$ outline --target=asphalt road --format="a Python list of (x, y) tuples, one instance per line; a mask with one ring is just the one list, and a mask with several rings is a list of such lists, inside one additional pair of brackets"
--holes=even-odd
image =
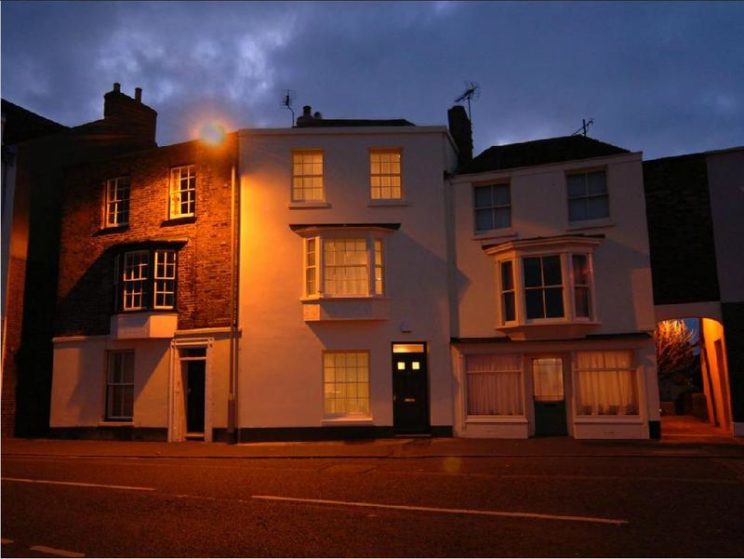
[(657, 456), (589, 457), (317, 459), (206, 459), (38, 457), (4, 456), (2, 466), (2, 556), (196, 557), (203, 556), (431, 556), (622, 556), (699, 557), (744, 555), (744, 458), (684, 457), (671, 453)]

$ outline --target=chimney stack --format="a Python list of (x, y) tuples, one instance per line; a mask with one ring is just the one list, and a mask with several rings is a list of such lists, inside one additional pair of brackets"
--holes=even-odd
[(121, 84), (117, 81), (113, 86), (113, 90), (104, 94), (104, 121), (120, 136), (130, 135), (132, 142), (145, 147), (151, 147), (156, 145), (155, 140), (157, 112), (141, 102), (142, 88), (135, 88), (134, 99), (121, 91)]
[(458, 149), (458, 167), (461, 168), (472, 160), (473, 156), (472, 126), (464, 107), (461, 105), (456, 105), (449, 109), (448, 114), (449, 131)]
[(142, 101), (142, 88), (138, 87), (136, 87), (135, 90), (135, 97), (134, 97), (136, 102), (141, 103)]
[(297, 118), (296, 125), (297, 127), (301, 127), (310, 124), (313, 120), (312, 109), (310, 105), (303, 106), (303, 111), (302, 115)]
[(113, 91), (118, 93), (120, 92), (120, 88), (121, 86), (119, 82), (114, 82), (113, 87)]

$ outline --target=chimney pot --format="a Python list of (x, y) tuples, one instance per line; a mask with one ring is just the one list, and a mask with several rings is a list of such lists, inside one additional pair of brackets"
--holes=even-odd
[(142, 88), (138, 87), (136, 87), (135, 90), (135, 101), (136, 101), (141, 103), (142, 95)]
[(322, 114), (319, 112), (315, 112), (313, 116), (314, 119), (322, 119)]
[(307, 117), (309, 118), (311, 117), (311, 113), (312, 111), (311, 106), (307, 105), (303, 107), (303, 117)]
[(120, 92), (120, 88), (121, 86), (119, 82), (114, 82), (113, 87), (113, 91), (116, 92)]

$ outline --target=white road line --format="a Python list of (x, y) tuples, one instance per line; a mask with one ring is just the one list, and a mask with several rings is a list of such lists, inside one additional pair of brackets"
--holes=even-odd
[(77, 482), (71, 482), (47, 480), (1, 477), (2, 481), (8, 481), (26, 483), (46, 484), (72, 486), (101, 488), (127, 490), (142, 491), (155, 491), (155, 488), (149, 487), (128, 486), (118, 485), (110, 485), (89, 483)]
[(378, 503), (352, 502), (318, 499), (294, 498), (290, 497), (259, 495), (253, 495), (252, 498), (261, 500), (305, 503), (347, 506), (369, 508), (376, 508), (409, 511), (416, 511), (483, 516), (508, 517), (566, 521), (619, 525), (628, 524), (628, 520), (593, 517), (561, 515), (556, 515), (537, 513), (501, 511), (488, 510), (443, 508), (420, 506), (382, 504)]
[(0, 538), (0, 544), (12, 544), (13, 542), (13, 540), (8, 539), (4, 538)]
[(75, 558), (81, 558), (86, 556), (82, 553), (75, 552), (43, 546), (33, 546), (29, 548), (31, 551), (35, 551), (45, 553), (62, 557)]

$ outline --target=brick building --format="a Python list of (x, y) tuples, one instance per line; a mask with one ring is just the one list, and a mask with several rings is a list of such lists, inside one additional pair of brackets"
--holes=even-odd
[(211, 440), (213, 429), (224, 435), (227, 423), (234, 316), (234, 268), (236, 138), (233, 133), (219, 147), (196, 141), (140, 151), (73, 168), (66, 174), (61, 229), (58, 294), (54, 344), (54, 375), (50, 425), (57, 436), (76, 436), (166, 439), (171, 422), (179, 425), (170, 435), (175, 441), (191, 436)]

